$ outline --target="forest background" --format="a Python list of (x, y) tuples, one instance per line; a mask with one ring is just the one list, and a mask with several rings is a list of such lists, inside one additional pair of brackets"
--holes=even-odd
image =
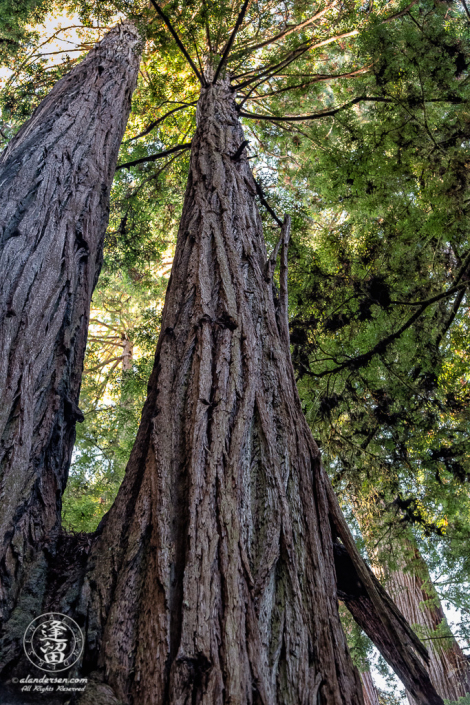
[[(260, 86), (247, 84), (245, 109), (260, 119), (242, 118), (251, 165), (260, 187), (259, 198), (269, 250), (278, 239), (277, 214), (289, 213), (293, 221), (289, 261), (289, 311), (292, 354), (304, 410), (323, 455), (323, 460), (362, 553), (392, 582), (398, 574), (420, 579), (427, 597), (421, 609), (433, 610), (442, 602), (458, 620), (451, 626), (464, 651), (470, 646), (470, 525), (468, 287), (470, 265), (468, 172), (470, 125), (468, 105), (470, 55), (468, 6), (462, 2), (343, 3), (335, 29), (338, 37), (321, 45), (285, 73), (282, 89), (276, 77)], [(114, 500), (135, 438), (153, 360), (188, 171), (189, 151), (182, 147), (193, 130), (198, 87), (193, 73), (149, 2), (47, 2), (0, 0), (0, 56), (2, 64), (0, 147), (5, 145), (59, 78), (120, 18), (137, 17), (145, 28), (147, 43), (119, 163), (139, 162), (116, 171), (102, 273), (94, 294), (80, 405), (85, 420), (78, 426), (74, 458), (64, 499), (63, 520), (69, 532), (92, 532)], [(344, 613), (355, 663), (366, 673), (372, 661), (381, 674), (379, 702), (392, 704), (400, 699), (387, 666)], [(179, 17), (178, 31), (188, 49), (200, 62), (191, 33), (191, 3), (165, 2), (165, 11)], [(423, 643), (453, 643), (447, 622), (419, 627)], [(207, 3), (207, 23), (224, 23), (225, 3)], [(284, 23), (282, 3), (273, 2), (265, 22)], [(337, 6), (333, 1), (317, 21), (319, 33)], [(279, 120), (285, 114), (314, 115), (314, 119)]]

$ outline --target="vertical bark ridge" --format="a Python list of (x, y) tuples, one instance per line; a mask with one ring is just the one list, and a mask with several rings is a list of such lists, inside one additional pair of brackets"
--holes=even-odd
[(109, 32), (78, 66), (58, 82), (0, 156), (0, 186), (3, 207), (0, 216), (0, 340), (0, 499), (0, 612), (6, 633), (0, 647), (0, 661), (3, 665), (14, 651), (27, 623), (40, 612), (46, 581), (46, 545), (51, 552), (60, 526), (61, 497), (65, 486), (75, 434), (75, 421), (83, 419), (77, 406), (86, 340), (90, 300), (101, 266), (103, 241), (109, 214), (109, 195), (120, 144), (130, 110), (131, 98), (137, 79), (141, 39), (133, 25), (123, 23)]
[(261, 222), (254, 198), (256, 190), (246, 157), (231, 160), (244, 139), (229, 82), (224, 80), (202, 90), (198, 108), (198, 126), (192, 142), (191, 165), (172, 275), (169, 283), (153, 374), (138, 436), (116, 503), (101, 525), (91, 556), (80, 610), (90, 616), (98, 664), (118, 698), (141, 705), (172, 704), (314, 705), (362, 705), (362, 686), (347, 649), (338, 614), (328, 499), (318, 453), (301, 411), (284, 331), (279, 330), (271, 284), (265, 280), (266, 258)]

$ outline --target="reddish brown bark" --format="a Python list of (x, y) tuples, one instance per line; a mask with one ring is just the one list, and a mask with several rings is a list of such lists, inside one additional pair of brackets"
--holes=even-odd
[(14, 651), (27, 623), (40, 612), (46, 588), (48, 560), (45, 545), (51, 552), (60, 528), (61, 497), (65, 487), (77, 420), (81, 419), (78, 402), (91, 296), (101, 267), (103, 242), (108, 219), (109, 195), (119, 148), (128, 117), (138, 71), (140, 39), (133, 25), (120, 25), (113, 30), (55, 87), (13, 139), (0, 157), (0, 189), (3, 197), (0, 218), (0, 498), (0, 613), (3, 623), (10, 618), (0, 648), (4, 660)]
[(319, 459), (319, 453), (303, 416), (295, 384), (288, 344), (286, 291), (288, 220), (282, 233), (280, 299), (276, 305), (260, 222), (254, 198), (256, 190), (245, 154), (235, 156), (244, 138), (229, 84), (225, 80), (202, 91), (198, 107), (198, 126), (192, 144), (190, 172), (172, 274), (168, 289), (156, 359), (138, 436), (117, 501), (103, 522), (93, 547), (78, 612), (88, 616), (89, 663), (95, 679), (106, 683), (118, 699), (143, 705), (194, 703), (210, 705), (236, 704), (362, 703), (362, 686), (348, 654), (339, 620), (330, 521), (347, 547), (362, 580), (378, 630), (396, 640), (402, 671), (423, 703), (443, 704), (429, 684), (423, 689), (426, 675), (412, 651), (414, 640), (375, 584), (357, 552)]
[(157, 355), (139, 435), (122, 487), (91, 554), (95, 567), (86, 577), (99, 587), (90, 593), (86, 610), (98, 614), (98, 604), (110, 605), (95, 658), (117, 696), (144, 704), (196, 702), (201, 703), (294, 703), (315, 701), (315, 691), (328, 703), (361, 703), (360, 682), (350, 660), (338, 616), (327, 501), (316, 447), (301, 413), (288, 352), (286, 320), (282, 305), (276, 310), (260, 220), (254, 200), (255, 187), (246, 158), (231, 160), (243, 139), (230, 86), (225, 81), (202, 92), (198, 108), (198, 126), (193, 142), (190, 173), (171, 280), (168, 289)]
[[(415, 652), (427, 663), (429, 658), (427, 652), (371, 571), (356, 555), (357, 550), (349, 534), (343, 529), (341, 536), (345, 545), (334, 543), (334, 553), (337, 577), (338, 595), (348, 608), (355, 620), (369, 637), (409, 691), (413, 693), (419, 703), (430, 705), (442, 704), (442, 698), (437, 694), (421, 661), (415, 656)], [(336, 520), (338, 527), (342, 518), (337, 507)], [(330, 485), (330, 494), (334, 495)]]

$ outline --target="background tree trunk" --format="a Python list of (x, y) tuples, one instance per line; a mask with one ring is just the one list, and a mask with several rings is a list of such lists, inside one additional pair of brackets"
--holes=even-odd
[[(428, 669), (431, 681), (442, 698), (454, 701), (470, 693), (470, 670), (468, 661), (454, 637), (449, 627), (438, 596), (432, 584), (427, 565), (416, 547), (407, 542), (407, 554), (403, 557), (404, 569), (390, 572), (388, 576), (387, 588), (398, 607), (411, 625), (418, 625), (426, 640), (430, 658)], [(408, 693), (409, 705), (416, 705), (415, 699)]]
[(113, 29), (67, 76), (60, 80), (0, 156), (0, 185), (3, 206), (0, 215), (0, 499), (0, 614), (3, 622), (9, 619), (0, 647), (4, 661), (14, 652), (28, 622), (40, 613), (47, 578), (45, 545), (51, 553), (60, 527), (61, 497), (65, 487), (77, 420), (81, 420), (78, 401), (91, 297), (100, 270), (104, 236), (108, 220), (110, 190), (121, 140), (127, 121), (139, 66), (140, 36), (131, 24), (122, 24)]
[(361, 672), (361, 679), (363, 687), (364, 705), (380, 705), (379, 698), (370, 671)]

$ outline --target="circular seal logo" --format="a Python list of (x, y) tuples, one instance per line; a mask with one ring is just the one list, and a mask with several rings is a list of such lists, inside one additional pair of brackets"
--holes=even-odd
[(59, 613), (46, 613), (33, 620), (29, 625), (25, 633), (23, 642), (26, 656), (33, 665), (44, 671), (56, 672), (68, 669), (76, 663), (82, 654), (84, 644), (83, 635), (75, 621), (66, 615)]

